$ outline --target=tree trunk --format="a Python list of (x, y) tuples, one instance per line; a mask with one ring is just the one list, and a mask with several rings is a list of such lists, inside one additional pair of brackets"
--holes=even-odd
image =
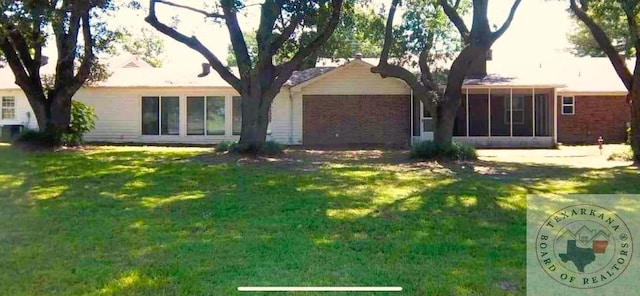
[(267, 131), (269, 120), (269, 114), (270, 106), (273, 100), (259, 91), (254, 91), (243, 94), (241, 106), (242, 112), (242, 128), (239, 143), (238, 152), (243, 153), (249, 153), (254, 154), (259, 152), (266, 140)]
[(57, 136), (60, 136), (64, 133), (68, 131), (69, 126), (70, 122), (70, 118), (72, 95), (68, 95), (63, 92), (55, 95), (55, 97), (49, 99), (53, 101), (51, 101), (50, 108), (50, 117), (48, 120), (46, 127), (46, 131), (52, 133)]
[(445, 94), (444, 100), (441, 101), (437, 107), (437, 115), (435, 116), (434, 129), (434, 142), (443, 148), (449, 148), (452, 144), (453, 131), (457, 112), (461, 102), (460, 91), (455, 91), (460, 89), (462, 86), (456, 87), (451, 91), (446, 92), (451, 94)]
[(633, 153), (633, 160), (636, 165), (640, 164), (640, 126), (639, 122), (640, 118), (640, 86), (636, 87), (634, 82), (634, 86), (629, 94), (630, 107), (631, 117), (631, 135), (630, 133), (631, 141), (631, 146)]

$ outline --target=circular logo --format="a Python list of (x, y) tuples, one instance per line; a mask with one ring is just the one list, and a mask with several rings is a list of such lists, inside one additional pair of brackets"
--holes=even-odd
[(546, 274), (559, 283), (572, 288), (585, 289), (596, 288), (608, 284), (616, 279), (625, 271), (631, 260), (633, 249), (633, 245), (631, 233), (627, 225), (617, 214), (610, 210), (600, 206), (585, 204), (580, 204), (567, 207), (557, 211), (547, 218), (540, 227), (537, 234), (535, 247), (539, 264)]

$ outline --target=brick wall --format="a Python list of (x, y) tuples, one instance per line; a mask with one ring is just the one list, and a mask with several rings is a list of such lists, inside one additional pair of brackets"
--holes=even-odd
[(410, 120), (411, 110), (410, 96), (406, 95), (305, 95), (303, 99), (303, 145), (322, 146), (376, 145), (396, 147), (408, 146), (410, 142), (410, 134), (411, 124)]
[(562, 143), (596, 143), (598, 137), (602, 136), (606, 143), (618, 143), (626, 140), (625, 126), (626, 122), (630, 121), (630, 116), (629, 107), (624, 96), (575, 96), (575, 115), (562, 115), (562, 97), (558, 97), (558, 141)]

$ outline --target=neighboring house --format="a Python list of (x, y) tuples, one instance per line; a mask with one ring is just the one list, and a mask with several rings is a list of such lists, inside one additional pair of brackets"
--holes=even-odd
[[(600, 135), (608, 142), (621, 142), (625, 140), (625, 128), (630, 116), (625, 99), (626, 92), (606, 59), (594, 58), (572, 59), (574, 66), (561, 66), (567, 63), (520, 65), (510, 64), (504, 70), (494, 61), (488, 63), (488, 70), (502, 75), (490, 75), (481, 80), (467, 80), (463, 89), (462, 103), (455, 125), (455, 139), (481, 146), (510, 147), (550, 147), (557, 143), (594, 143)], [(384, 79), (369, 70), (378, 61), (366, 59), (355, 59), (337, 67), (321, 67), (295, 72), (274, 100), (270, 114), (269, 139), (291, 145), (328, 146), (368, 145), (407, 146), (411, 141), (433, 138), (433, 121), (419, 101), (413, 99), (411, 91), (404, 82), (391, 78)], [(199, 67), (153, 68), (136, 59), (122, 59), (109, 65), (112, 75), (108, 80), (80, 90), (74, 99), (94, 106), (98, 118), (95, 130), (86, 135), (86, 140), (100, 142), (208, 144), (239, 139), (241, 119), (239, 94), (214, 72), (203, 78), (197, 78)], [(13, 75), (7, 68), (0, 71), (0, 96), (3, 101), (0, 125), (20, 124), (33, 129), (37, 125), (24, 95), (13, 82)]]

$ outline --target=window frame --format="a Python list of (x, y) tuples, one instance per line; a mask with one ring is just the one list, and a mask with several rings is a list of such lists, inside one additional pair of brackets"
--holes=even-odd
[[(511, 96), (509, 97), (504, 97), (504, 120), (506, 125), (512, 124), (516, 124), (521, 125), (525, 123), (525, 96)], [(522, 113), (522, 121), (517, 121), (512, 119), (511, 116), (517, 112)], [(516, 104), (512, 104), (515, 102), (515, 99), (521, 99), (522, 104), (519, 108), (515, 108)]]
[[(181, 106), (180, 100), (180, 96), (170, 95), (166, 96), (150, 95), (141, 96), (140, 104), (140, 112), (141, 116), (140, 121), (140, 134), (143, 136), (180, 136), (181, 114), (180, 110)], [(178, 105), (178, 113), (177, 130), (177, 134), (163, 132), (163, 122), (162, 118), (163, 116), (162, 107), (163, 103), (163, 99), (177, 99)], [(157, 128), (157, 133), (145, 133), (144, 128), (144, 107), (143, 103), (145, 98), (148, 98), (157, 100), (157, 113), (156, 118), (158, 127)]]
[[(0, 119), (5, 120), (15, 120), (16, 118), (16, 98), (13, 96), (4, 96), (1, 98), (0, 105)], [(11, 111), (12, 116), (10, 117), (5, 117), (5, 111)], [(5, 100), (9, 101), (10, 99), (12, 103), (12, 106), (5, 106)]]
[[(575, 96), (561, 96), (561, 115), (575, 115)], [(565, 107), (571, 107), (571, 113), (565, 113)], [(571, 99), (571, 103), (565, 103), (565, 98), (569, 98)]]
[[(221, 100), (224, 110), (223, 118), (223, 122), (226, 122), (227, 115), (226, 96), (207, 96), (202, 95), (198, 96), (186, 96), (186, 111), (187, 116), (186, 120), (187, 128), (187, 136), (226, 136), (226, 124), (223, 124), (222, 130), (215, 132), (209, 132), (207, 122), (208, 124), (208, 113), (209, 109), (208, 106), (210, 100)], [(204, 104), (202, 109), (203, 131), (201, 134), (197, 134), (189, 133), (189, 101), (196, 99), (202, 99)]]

